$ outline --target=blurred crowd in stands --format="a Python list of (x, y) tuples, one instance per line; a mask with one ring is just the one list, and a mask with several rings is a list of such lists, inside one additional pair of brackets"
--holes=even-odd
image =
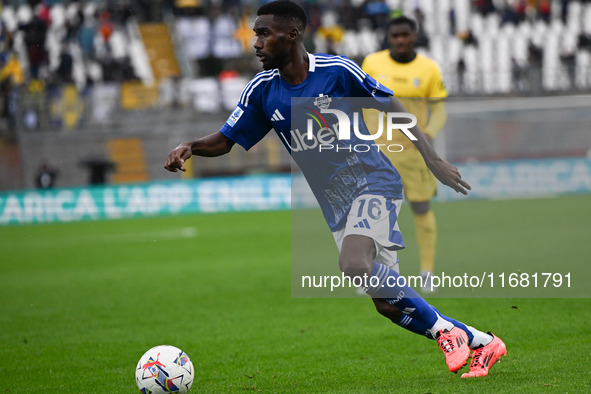
[[(586, 89), (590, 87), (591, 7), (588, 1), (550, 0), (389, 0), (382, 1), (362, 0), (333, 0), (324, 2), (306, 1), (302, 3), (309, 17), (309, 24), (306, 33), (306, 45), (311, 52), (346, 55), (360, 63), (365, 55), (386, 47), (384, 27), (389, 19), (404, 14), (417, 20), (419, 27), (418, 49), (439, 62), (452, 94), (488, 94), (527, 91), (537, 95), (544, 91)], [(176, 31), (182, 39), (186, 53), (193, 60), (200, 75), (217, 75), (226, 68), (237, 68), (240, 73), (253, 74), (257, 69), (257, 63), (242, 62), (242, 67), (234, 65), (242, 54), (251, 52), (251, 24), (254, 8), (252, 2), (224, 1), (223, 13), (216, 7), (188, 8), (176, 14)], [(503, 80), (496, 86), (492, 86), (497, 78)], [(544, 73), (549, 81), (541, 81)]]
[[(345, 55), (359, 62), (368, 54), (385, 47), (384, 28), (389, 18), (404, 14), (417, 20), (419, 27), (418, 50), (439, 62), (450, 94), (534, 94), (591, 89), (591, 5), (590, 1), (544, 0), (302, 0), (310, 20), (305, 37), (309, 51)], [(171, 30), (177, 58), (187, 60), (188, 67), (183, 68), (179, 79), (251, 77), (261, 68), (252, 53), (252, 24), (258, 7), (266, 1), (248, 0), (121, 0), (84, 1), (36, 0), (3, 1), (0, 25), (0, 94), (2, 118), (8, 116), (14, 105), (16, 89), (43, 90), (53, 85), (73, 84), (80, 90), (101, 83), (122, 83), (128, 81), (154, 82), (146, 56), (140, 56), (142, 44), (137, 25), (149, 22), (165, 22)]]

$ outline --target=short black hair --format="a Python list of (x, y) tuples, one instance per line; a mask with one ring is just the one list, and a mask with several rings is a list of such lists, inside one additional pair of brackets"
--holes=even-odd
[(294, 21), (298, 29), (302, 34), (305, 29), (307, 17), (305, 11), (297, 3), (287, 0), (276, 0), (268, 3), (260, 7), (257, 12), (257, 16), (266, 15), (272, 15), (276, 18), (285, 19), (290, 19)]
[(406, 24), (410, 26), (413, 32), (417, 32), (417, 22), (414, 20), (405, 16), (400, 16), (395, 18), (394, 18), (389, 21), (387, 26), (387, 30), (388, 30), (393, 26), (397, 25)]

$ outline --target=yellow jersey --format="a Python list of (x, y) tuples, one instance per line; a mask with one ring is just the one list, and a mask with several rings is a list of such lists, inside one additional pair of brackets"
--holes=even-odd
[[(436, 62), (420, 54), (416, 55), (415, 59), (407, 63), (399, 63), (392, 59), (389, 49), (369, 54), (363, 61), (362, 68), (365, 72), (384, 85), (391, 89), (408, 111), (417, 117), (417, 124), (424, 133), (434, 137), (440, 130), (445, 122), (445, 111), (443, 107), (443, 120), (434, 118), (430, 125), (431, 109), (430, 105), (434, 102), (446, 98), (448, 94), (445, 88), (440, 70)], [(414, 150), (414, 145), (400, 132), (395, 132), (392, 141), (386, 141), (385, 129), (382, 138), (377, 139), (377, 143), (388, 144), (394, 143), (403, 145), (406, 150)], [(365, 110), (365, 119), (370, 131), (375, 132), (378, 128), (377, 112)]]

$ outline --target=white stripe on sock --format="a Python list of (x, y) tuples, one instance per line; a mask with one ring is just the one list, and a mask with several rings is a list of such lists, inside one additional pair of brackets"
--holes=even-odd
[(473, 335), (473, 339), (468, 346), (472, 349), (487, 345), (489, 343), (493, 340), (492, 336), (488, 334), (478, 330), (473, 327), (469, 326), (466, 326), (468, 329)]

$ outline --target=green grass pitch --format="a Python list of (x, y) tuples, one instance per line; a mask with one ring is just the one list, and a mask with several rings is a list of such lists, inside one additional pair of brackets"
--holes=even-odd
[[(135, 393), (134, 369), (140, 356), (151, 346), (171, 343), (189, 353), (196, 369), (194, 392), (332, 392), (336, 393), (391, 392), (591, 392), (591, 326), (589, 298), (567, 299), (506, 298), (484, 299), (431, 299), (442, 312), (485, 330), (492, 330), (506, 342), (509, 354), (484, 378), (465, 380), (447, 371), (443, 356), (434, 342), (402, 330), (377, 314), (367, 299), (310, 299), (290, 297), (290, 212), (192, 215), (129, 220), (1, 227), (0, 237), (0, 393)], [(591, 252), (588, 211), (591, 195), (547, 199), (500, 201), (474, 201), (434, 204), (440, 228), (437, 268), (541, 259), (552, 259), (558, 270), (566, 261), (588, 263)], [(412, 218), (405, 205), (400, 221), (408, 248), (401, 255), (403, 274), (418, 273)]]

